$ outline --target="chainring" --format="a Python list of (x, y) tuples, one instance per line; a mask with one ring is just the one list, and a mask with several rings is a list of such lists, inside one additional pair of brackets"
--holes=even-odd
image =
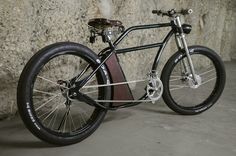
[(158, 76), (157, 72), (156, 71), (152, 71), (148, 74), (148, 78), (149, 82), (147, 85), (146, 90), (148, 98), (152, 101), (153, 104), (158, 100), (160, 99), (163, 93), (163, 86), (162, 82)]

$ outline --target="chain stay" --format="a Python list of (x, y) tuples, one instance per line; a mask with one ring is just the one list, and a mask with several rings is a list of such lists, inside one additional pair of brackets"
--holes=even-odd
[(120, 103), (118, 102), (129, 103), (146, 102), (150, 102), (154, 103), (158, 100), (159, 100), (162, 95), (163, 91), (163, 85), (161, 81), (158, 76), (157, 72), (156, 71), (152, 71), (148, 74), (147, 75), (147, 79), (136, 80), (124, 82), (113, 83), (109, 84), (93, 85), (88, 86), (84, 86), (80, 89), (93, 88), (103, 87), (114, 86), (128, 84), (134, 83), (147, 82), (146, 92), (149, 99), (145, 100), (144, 99), (138, 100), (94, 100), (94, 101), (102, 103), (109, 102), (115, 102)]

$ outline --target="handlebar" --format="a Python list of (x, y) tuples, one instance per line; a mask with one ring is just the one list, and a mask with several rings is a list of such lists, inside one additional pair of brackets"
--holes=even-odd
[(157, 14), (159, 16), (164, 16), (173, 17), (177, 15), (178, 14), (184, 15), (188, 15), (193, 13), (193, 10), (191, 9), (184, 9), (177, 11), (174, 9), (172, 9), (168, 11), (156, 10), (152, 10), (153, 15), (154, 14)]

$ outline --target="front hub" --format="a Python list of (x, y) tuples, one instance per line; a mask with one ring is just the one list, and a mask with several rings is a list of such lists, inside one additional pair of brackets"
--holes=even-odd
[(199, 87), (202, 83), (202, 77), (201, 79), (200, 75), (195, 74), (196, 81), (193, 80), (193, 77), (191, 73), (187, 78), (189, 87), (193, 89), (195, 89)]

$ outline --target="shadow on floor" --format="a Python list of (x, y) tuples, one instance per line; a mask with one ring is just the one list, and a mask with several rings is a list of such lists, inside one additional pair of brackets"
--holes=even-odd
[(118, 111), (111, 111), (107, 113), (105, 118), (103, 122), (108, 122), (112, 121), (123, 120), (128, 118), (134, 114), (135, 113), (133, 113), (129, 111), (122, 111), (116, 110)]
[(121, 110), (111, 111), (108, 112), (104, 120), (104, 122), (108, 122), (113, 121), (126, 119), (134, 115), (136, 113), (133, 111), (142, 111), (150, 113), (154, 113), (168, 115), (178, 115), (178, 114), (168, 109), (163, 109), (163, 107), (159, 107), (158, 109), (158, 105), (150, 105), (150, 107), (147, 107), (147, 105), (143, 104), (144, 105), (140, 104), (142, 105), (126, 108), (122, 108)]
[(5, 121), (3, 122), (5, 123), (0, 126), (0, 147), (9, 148), (46, 148), (55, 147), (38, 139), (35, 137), (28, 131), (20, 120), (19, 118), (13, 118), (15, 119)]
[(135, 107), (131, 108), (135, 110), (143, 111), (151, 113), (155, 113), (167, 115), (178, 115), (178, 114), (171, 110), (165, 107), (164, 109), (163, 106), (159, 107), (159, 106), (155, 104), (149, 107), (145, 106), (146, 105), (142, 105)]
[(54, 146), (39, 140), (37, 141), (29, 140), (25, 140), (24, 138), (17, 140), (12, 140), (12, 137), (11, 139), (1, 138), (0, 136), (0, 147), (9, 148), (9, 149), (12, 148), (28, 148), (26, 149), (31, 148), (52, 148), (56, 146)]
[[(5, 123), (0, 125), (0, 147), (9, 148), (9, 149), (14, 148), (33, 148), (31, 149), (38, 148), (51, 148), (58, 147), (42, 141), (37, 138), (30, 133), (23, 124), (20, 118), (18, 117), (11, 120), (6, 120), (3, 122)], [(124, 120), (124, 121), (128, 118), (135, 115), (137, 112), (135, 111), (142, 111), (150, 113), (164, 114), (171, 115), (175, 115), (177, 114), (170, 110), (164, 110), (163, 107), (159, 108), (155, 105), (150, 105), (150, 107), (147, 107), (147, 105), (140, 105), (135, 107), (124, 109), (116, 111), (112, 111), (108, 112), (104, 120), (104, 122), (110, 122), (120, 120)]]

